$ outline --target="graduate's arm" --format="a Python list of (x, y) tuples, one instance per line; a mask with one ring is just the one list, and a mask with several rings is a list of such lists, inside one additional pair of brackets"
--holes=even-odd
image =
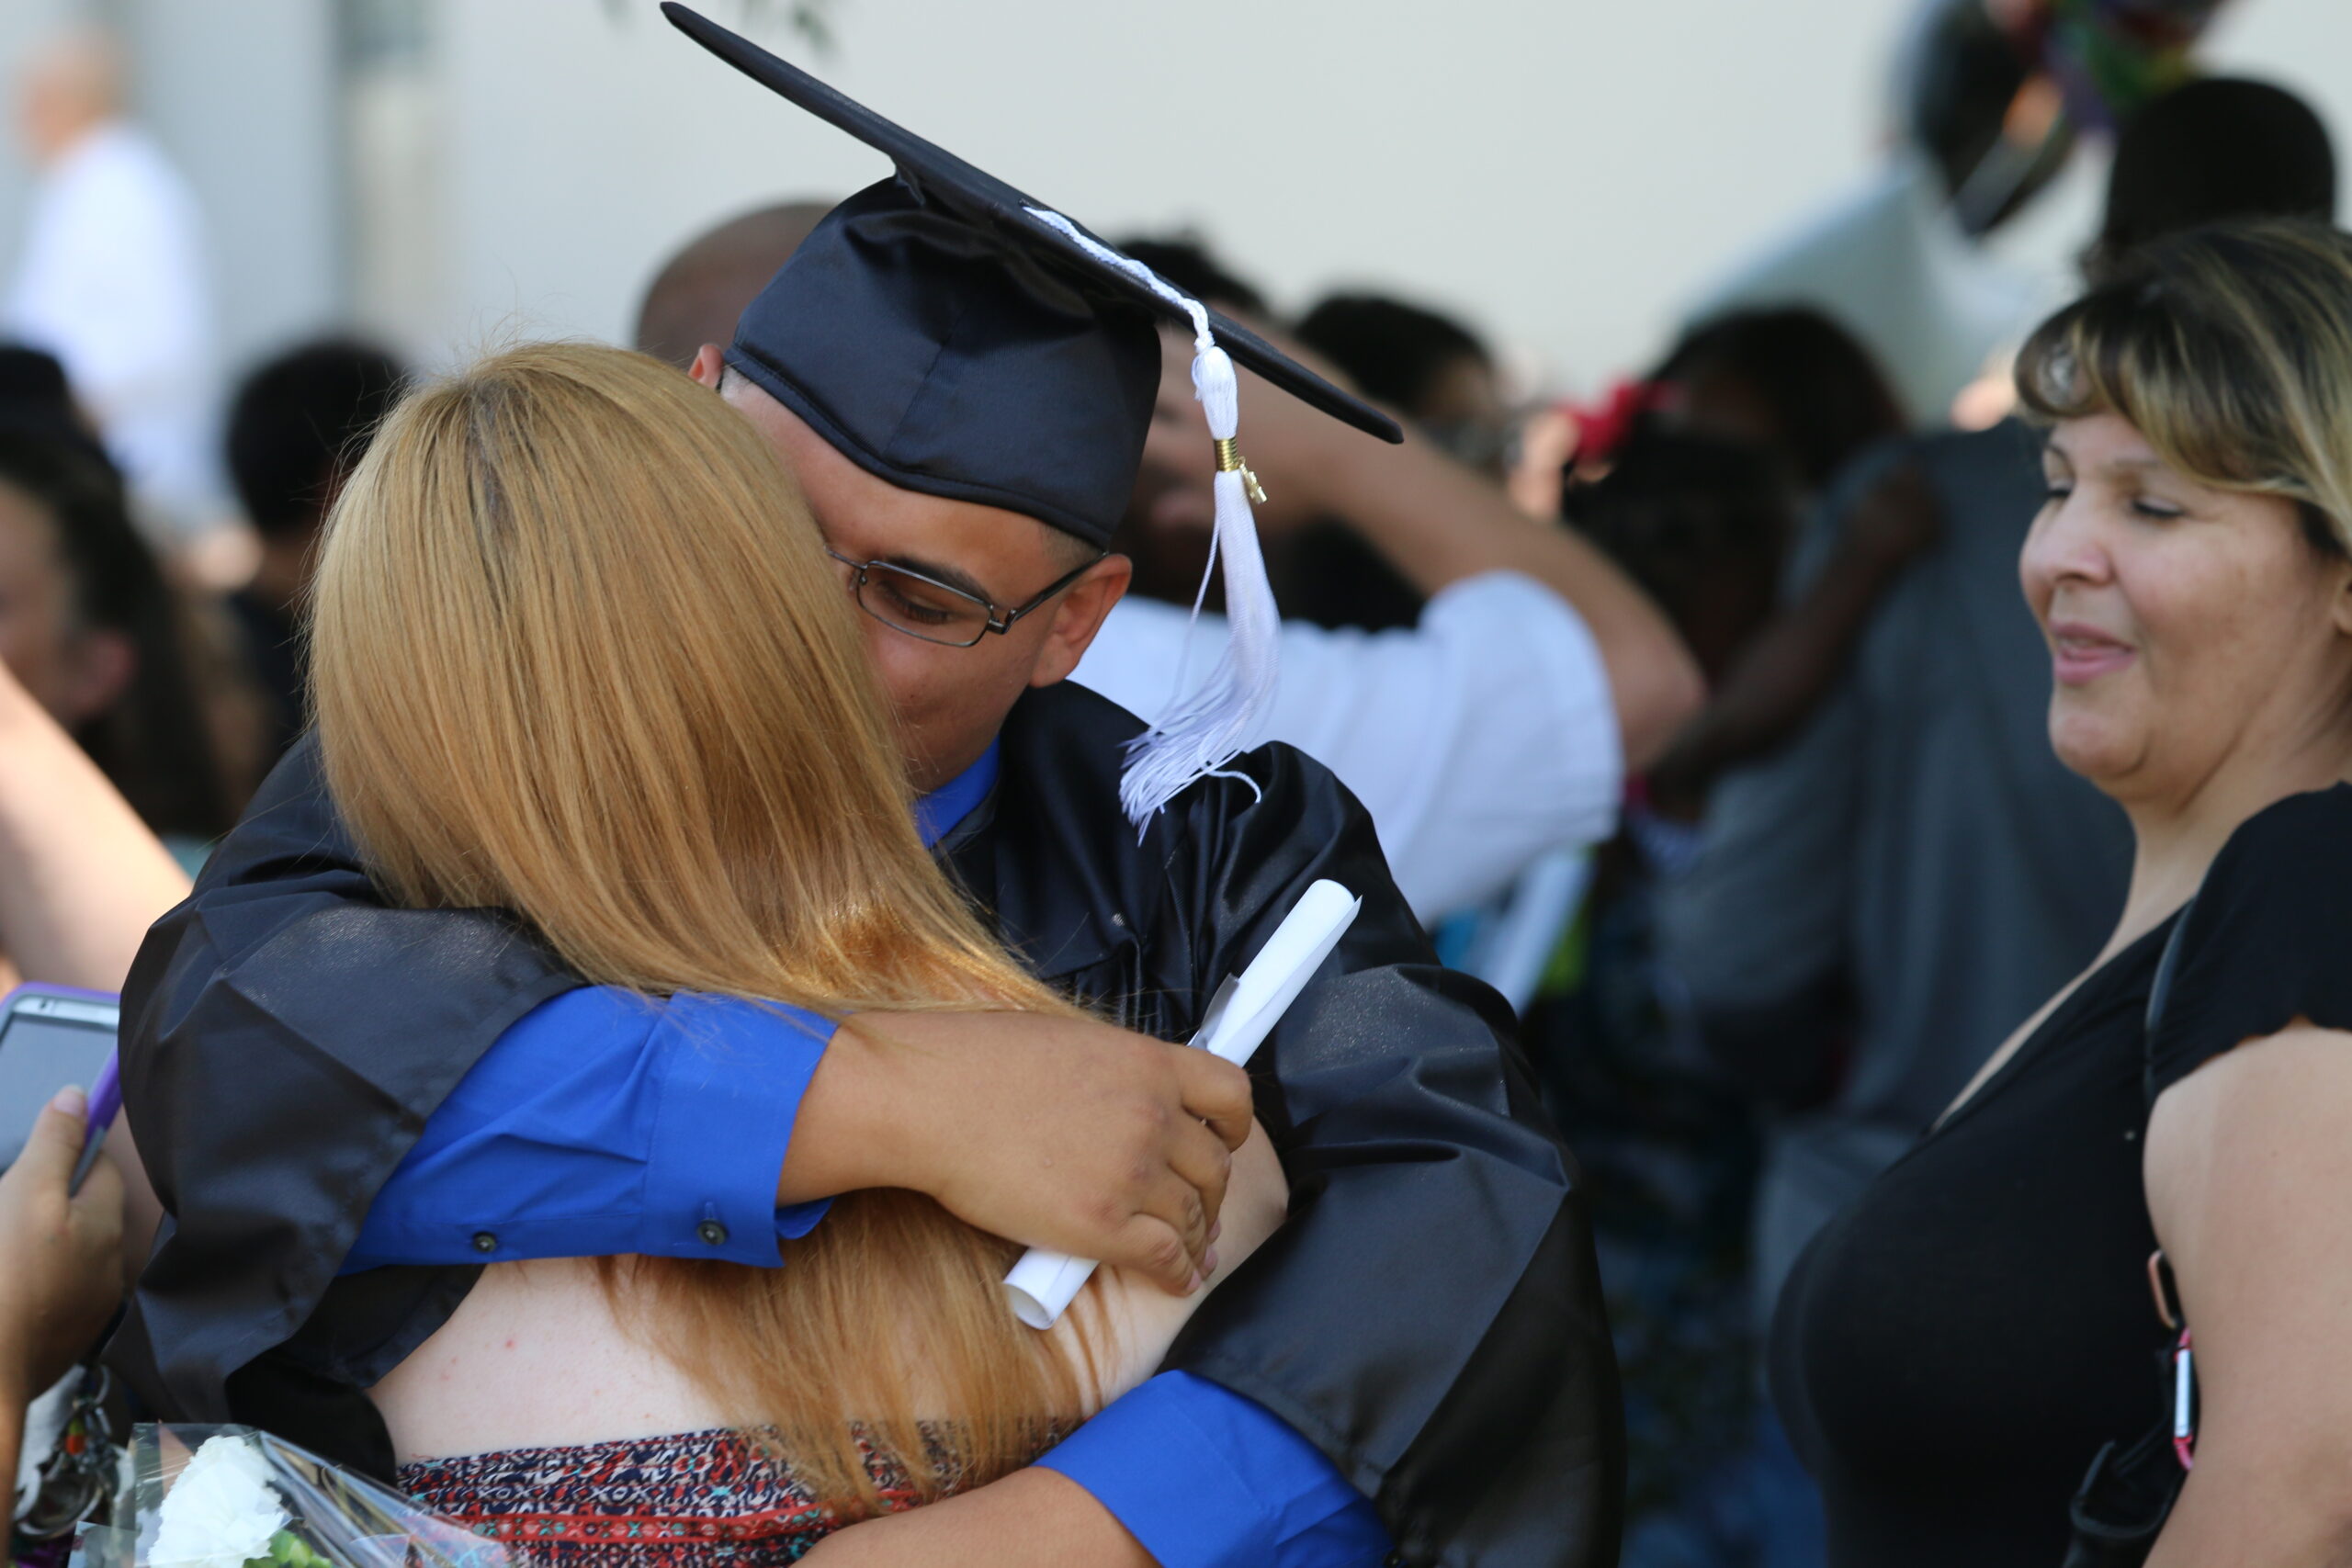
[(695, 994), (661, 999), (585, 987), (541, 1004), (501, 1036), (432, 1112), (420, 1137), (377, 1192), (342, 1271), (403, 1264), (473, 1264), (544, 1258), (639, 1253), (776, 1267), (779, 1242), (807, 1235), (835, 1194), (880, 1186), (921, 1190), (990, 1233), (1132, 1268), (1171, 1292), (1188, 1292), (1204, 1269), (1231, 1163), (1227, 1144), (1248, 1135), (1250, 1110), (1247, 1075), (1214, 1058), (1094, 1022), (1013, 1014), (864, 1014), (842, 1025), (784, 1006)]
[(1237, 1149), (1250, 1134), (1251, 1093), (1248, 1074), (1208, 1055), (1086, 1019), (1007, 1013), (873, 1013), (852, 1016), (836, 1034), (802, 1101), (777, 1195), (786, 1203), (880, 1186), (921, 1190), (979, 1230), (1123, 1267), (1182, 1294), (1199, 1287)]
[(961, 1568), (1159, 1568), (1152, 1555), (1076, 1483), (1047, 1470), (1032, 1467), (980, 1488), (924, 1506), (877, 1517), (826, 1536), (802, 1561), (812, 1568), (931, 1568), (952, 1562)]
[[(1385, 1556), (1390, 1545), (1371, 1506), (1313, 1445), (1272, 1413), (1207, 1380), (1177, 1371), (1149, 1375), (1201, 1301), (1177, 1302), (1115, 1271), (1104, 1271), (1092, 1285), (1102, 1338), (1085, 1360), (1114, 1400), (1037, 1462), (1039, 1468), (1075, 1482), (1080, 1493), (1015, 1476), (988, 1502), (922, 1532), (883, 1534), (860, 1545), (879, 1559), (903, 1551), (905, 1560), (1023, 1561), (1033, 1509), (1051, 1516), (1048, 1535), (1086, 1547), (1091, 1561), (1123, 1561), (1129, 1540), (1161, 1568), (1361, 1568)], [(1224, 1271), (1237, 1269), (1279, 1227), (1286, 1203), (1286, 1184), (1261, 1130), (1238, 1151), (1219, 1252)], [(1074, 1359), (1081, 1353), (1067, 1317), (1056, 1335)]]
[[(125, 985), (120, 1049), (125, 1115), (168, 1223), (108, 1359), (153, 1406), (228, 1419), (227, 1376), (300, 1329), (348, 1252), (371, 1195), (407, 1152), (425, 1117), (501, 1032), (539, 1002), (580, 985), (530, 934), (496, 912), (386, 908), (324, 795), (314, 737), (303, 737), (272, 773), (241, 823), (213, 852), (193, 894), (153, 927)], [(251, 1201), (254, 1181), (267, 1184), (269, 1201)]]
[[(568, 1185), (650, 1195), (602, 1213), (636, 1229), (644, 1249), (705, 1257), (701, 1190), (723, 1195), (725, 1243), (775, 1262), (769, 1229), (740, 1216), (874, 1185), (911, 1185), (994, 1233), (1128, 1266), (1182, 1292), (1205, 1253), (1231, 1148), (1248, 1133), (1247, 1079), (1237, 1068), (1104, 1024), (995, 1015), (870, 1015), (837, 1052), (763, 1004), (704, 998), (712, 1020), (791, 1058), (763, 1085), (774, 1113), (760, 1137), (730, 1143), (695, 1135), (696, 1126), (745, 1124), (746, 1078), (699, 1071), (679, 1089), (663, 1145), (681, 1154), (650, 1174), (613, 1167), (655, 1159), (652, 1104), (615, 1104), (601, 1132), (562, 1118), (571, 1145), (511, 1134), (529, 1121), (533, 1096), (561, 1095), (573, 1077), (501, 1074), (493, 1056), (650, 1064), (645, 1052), (701, 1062), (688, 1033), (652, 1032), (667, 1010), (625, 993), (586, 988), (548, 953), (495, 911), (388, 909), (323, 794), (314, 737), (304, 737), (266, 783), (248, 816), (216, 851), (194, 895), (155, 926), (126, 996), (124, 1064), (127, 1112), (165, 1207), (176, 1208), (184, 1171), (250, 1148), (274, 1149), (288, 1179), (311, 1179), (316, 1251), (364, 1266), (582, 1254), (574, 1211), (549, 1212), (530, 1196)], [(355, 1172), (297, 1086), (317, 1072), (394, 1085), (435, 1136), (369, 1148), (379, 1167)], [(504, 1179), (518, 1139), (536, 1160), (563, 1160), (567, 1183), (521, 1186)], [(483, 1064), (514, 1092), (502, 1106), (455, 1092)], [(346, 1199), (353, 1190), (378, 1194), (377, 1233), (355, 1249), (363, 1216)], [(522, 1211), (490, 1214), (466, 1194), (524, 1193)], [(553, 1031), (545, 1018), (507, 1039), (541, 1005), (572, 991)], [(285, 1079), (286, 1093), (242, 1093), (254, 1074)], [(690, 1163), (726, 1145), (729, 1168), (714, 1175)], [(774, 1229), (789, 1237), (817, 1219), (786, 1213)], [(683, 1224), (662, 1199), (697, 1198)], [(419, 1141), (432, 1157), (402, 1165)], [(498, 1224), (459, 1224), (476, 1212)]]
[(1391, 1545), (1372, 1508), (1312, 1446), (1263, 1409), (1202, 1380), (1175, 1372), (1158, 1377), (1105, 1410), (1043, 1463), (941, 1504), (853, 1527), (819, 1544), (817, 1561), (824, 1568), (925, 1568), (940, 1563), (1157, 1568), (1362, 1568), (1387, 1558)]

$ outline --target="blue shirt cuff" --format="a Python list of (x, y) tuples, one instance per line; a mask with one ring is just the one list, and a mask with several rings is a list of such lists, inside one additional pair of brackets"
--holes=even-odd
[(777, 1240), (802, 1237), (822, 1218), (830, 1199), (778, 1208), (775, 1198), (797, 1111), (834, 1030), (831, 1021), (796, 1008), (683, 992), (671, 998), (659, 1028), (679, 1035), (662, 1055), (665, 1064), (644, 1187), (643, 1231), (636, 1250), (649, 1255), (712, 1258), (762, 1268), (778, 1265)]
[(1114, 1402), (1037, 1462), (1083, 1486), (1165, 1568), (1347, 1568), (1382, 1562), (1391, 1545), (1370, 1504), (1310, 1442), (1261, 1404), (1189, 1372), (1163, 1372)]

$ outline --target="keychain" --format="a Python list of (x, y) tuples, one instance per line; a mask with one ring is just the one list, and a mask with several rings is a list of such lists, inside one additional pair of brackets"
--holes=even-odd
[(112, 1375), (102, 1366), (84, 1367), (67, 1419), (54, 1449), (40, 1468), (40, 1484), (32, 1502), (13, 1526), (12, 1558), (20, 1563), (62, 1562), (73, 1536), (85, 1523), (102, 1522), (118, 1483), (118, 1451), (106, 1405), (112, 1392)]
[(2184, 1472), (2193, 1469), (2196, 1389), (2193, 1355), (2193, 1337), (2179, 1303), (2177, 1284), (2162, 1249), (2151, 1254), (2148, 1263), (2149, 1279), (2158, 1314), (2167, 1328), (2177, 1329), (2179, 1337), (2173, 1354), (2173, 1417), (2172, 1446)]

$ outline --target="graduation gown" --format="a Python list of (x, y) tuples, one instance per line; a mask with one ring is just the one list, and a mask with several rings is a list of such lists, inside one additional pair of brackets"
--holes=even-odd
[[(1257, 1105), (1294, 1188), (1290, 1220), (1194, 1314), (1166, 1361), (1264, 1404), (1317, 1446), (1377, 1506), (1405, 1563), (1608, 1565), (1615, 1561), (1623, 1476), (1622, 1414), (1579, 1176), (1542, 1114), (1504, 1003), (1482, 983), (1441, 967), (1386, 870), (1367, 815), (1326, 769), (1285, 745), (1261, 747), (1235, 765), (1257, 784), (1204, 780), (1137, 834), (1117, 805), (1122, 748), (1141, 725), (1100, 696), (1068, 683), (1024, 694), (1005, 723), (998, 789), (937, 850), (1027, 966), (1135, 1030), (1182, 1040), (1216, 986), (1244, 966), (1312, 880), (1329, 876), (1363, 897), (1363, 914), (1256, 1057)], [(385, 1428), (361, 1393), (447, 1320), (480, 1270), (455, 1267), (393, 1268), (335, 1278), (369, 1203), (439, 1102), (503, 1031), (540, 1002), (580, 983), (526, 930), (498, 911), (401, 911), (381, 907), (320, 784), (315, 738), (304, 738), (209, 863), (192, 897), (155, 926), (125, 990), (123, 1077), (130, 1122), (169, 1219), (108, 1357), (155, 1412), (175, 1421), (248, 1421), (383, 1476), (393, 1467)]]

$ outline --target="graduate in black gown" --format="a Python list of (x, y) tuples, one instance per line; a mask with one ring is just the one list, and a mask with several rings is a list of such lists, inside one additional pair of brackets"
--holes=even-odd
[[(1542, 1116), (1499, 998), (1439, 965), (1392, 883), (1364, 813), (1320, 765), (1279, 744), (1224, 761), (1214, 739), (1232, 700), (1129, 756), (1145, 727), (1100, 697), (1060, 682), (1125, 580), (1125, 562), (1101, 553), (1131, 489), (1160, 372), (1156, 319), (1190, 314), (1007, 188), (690, 14), (679, 25), (770, 86), (891, 153), (900, 175), (843, 203), (746, 314), (732, 349), (695, 366), (787, 457), (876, 632), (870, 639), (922, 791), (963, 776), (994, 748), (995, 784), (935, 848), (1029, 967), (1135, 1032), (1183, 1041), (1218, 984), (1242, 968), (1310, 882), (1329, 876), (1363, 897), (1362, 916), (1255, 1061), (1257, 1106), (1292, 1182), (1291, 1221), (1202, 1308), (1165, 1364), (1272, 1412), (1375, 1506), (1402, 1562), (1603, 1563), (1613, 1562), (1623, 1465), (1616, 1384), (1576, 1170)], [(479, 1271), (462, 1261), (338, 1273), (371, 1204), (454, 1086), (533, 1008), (582, 984), (528, 933), (491, 914), (383, 908), (320, 784), (313, 742), (290, 754), (186, 903), (152, 934), (126, 991), (125, 1093), (138, 1145), (171, 1217), (111, 1355), (142, 1396), (171, 1419), (252, 1421), (383, 1472), (392, 1457), (365, 1390), (448, 1318)], [(1286, 390), (1375, 432), (1388, 423), (1220, 317), (1190, 323)], [(922, 635), (941, 587), (976, 593), (992, 623), (971, 640)], [(1227, 686), (1246, 705), (1250, 671)]]

